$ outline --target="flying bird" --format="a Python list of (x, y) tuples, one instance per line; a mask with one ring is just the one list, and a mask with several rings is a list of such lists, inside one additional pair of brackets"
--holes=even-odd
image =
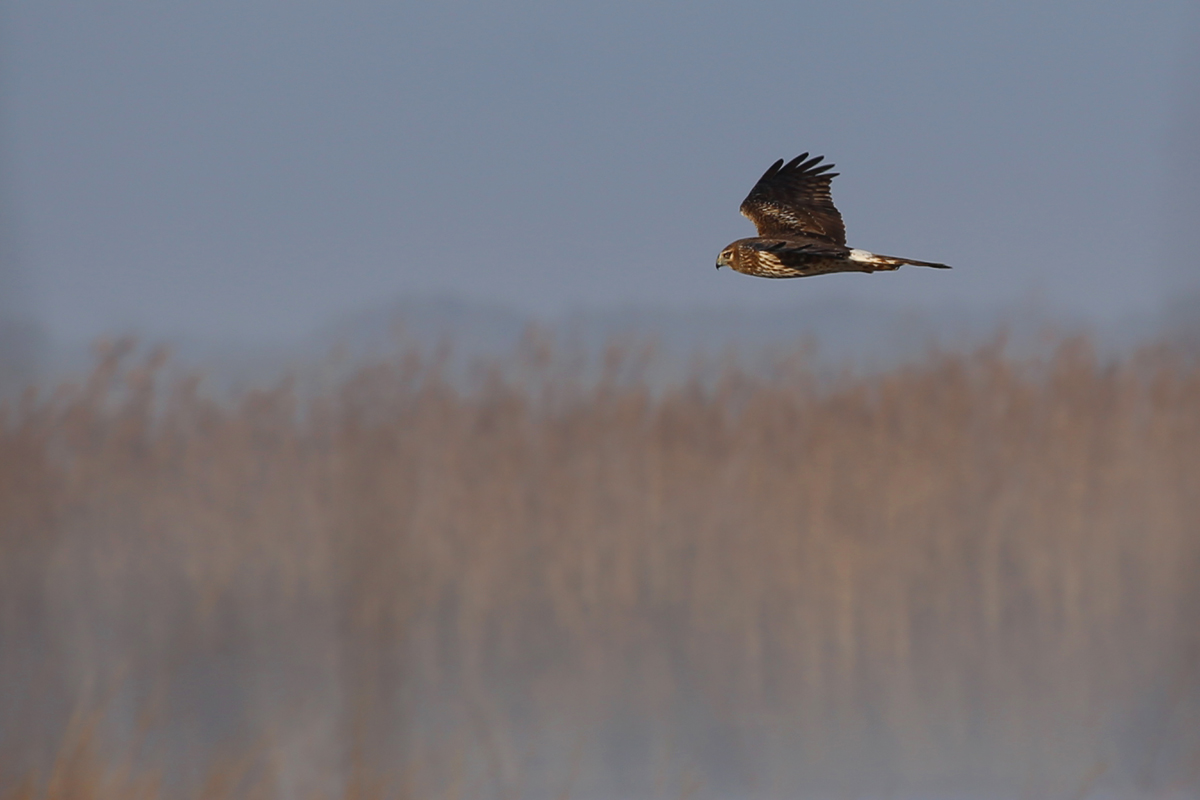
[(806, 152), (785, 164), (783, 159), (776, 161), (757, 182), (741, 205), (740, 212), (755, 224), (759, 236), (735, 241), (722, 250), (716, 261), (717, 268), (725, 266), (749, 275), (772, 278), (791, 278), (842, 272), (862, 272), (889, 271), (907, 265), (949, 269), (948, 265), (875, 254), (865, 250), (847, 248), (843, 220), (832, 201), (830, 185), (837, 173), (828, 172), (834, 164), (820, 164), (824, 156), (810, 157)]

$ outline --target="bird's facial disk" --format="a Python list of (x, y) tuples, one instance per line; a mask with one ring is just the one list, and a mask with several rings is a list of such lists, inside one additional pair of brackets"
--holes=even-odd
[(716, 263), (716, 268), (719, 269), (723, 266), (728, 266), (732, 267), (733, 259), (733, 248), (727, 248), (719, 254)]

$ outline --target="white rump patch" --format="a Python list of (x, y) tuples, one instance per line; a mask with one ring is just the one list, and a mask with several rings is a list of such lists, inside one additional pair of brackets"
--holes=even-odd
[(868, 251), (860, 249), (851, 249), (848, 256), (848, 260), (856, 261), (862, 263), (886, 263), (884, 259)]

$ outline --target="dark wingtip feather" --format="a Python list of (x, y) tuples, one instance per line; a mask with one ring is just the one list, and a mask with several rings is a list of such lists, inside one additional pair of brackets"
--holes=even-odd
[(774, 176), (776, 174), (784, 167), (784, 159), (779, 159), (760, 177), (760, 182)]
[[(817, 156), (799, 165), (798, 169), (801, 171), (808, 171), (821, 162), (825, 158), (822, 156)], [(833, 164), (829, 164), (824, 167), (827, 168), (831, 168)], [(801, 158), (807, 157), (807, 153), (800, 157)], [(799, 157), (796, 161), (800, 161)]]
[[(781, 173), (785, 172), (805, 176), (812, 176), (821, 175), (834, 168), (835, 164), (831, 163), (820, 164), (824, 160), (824, 156), (809, 157), (809, 153), (805, 152), (784, 164), (780, 161), (772, 169), (769, 174)], [(840, 173), (832, 173), (824, 176), (830, 178), (835, 177)]]

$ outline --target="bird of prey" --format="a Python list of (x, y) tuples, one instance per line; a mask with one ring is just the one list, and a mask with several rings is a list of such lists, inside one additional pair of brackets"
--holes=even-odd
[(882, 255), (847, 247), (843, 221), (832, 200), (830, 186), (837, 173), (828, 172), (834, 164), (820, 164), (824, 156), (811, 157), (805, 153), (784, 164), (783, 158), (774, 163), (758, 181), (740, 206), (741, 213), (755, 224), (759, 236), (735, 241), (722, 250), (716, 261), (717, 268), (725, 266), (749, 275), (772, 278), (792, 278), (840, 272), (862, 272), (889, 271), (907, 265), (949, 269), (948, 265)]

